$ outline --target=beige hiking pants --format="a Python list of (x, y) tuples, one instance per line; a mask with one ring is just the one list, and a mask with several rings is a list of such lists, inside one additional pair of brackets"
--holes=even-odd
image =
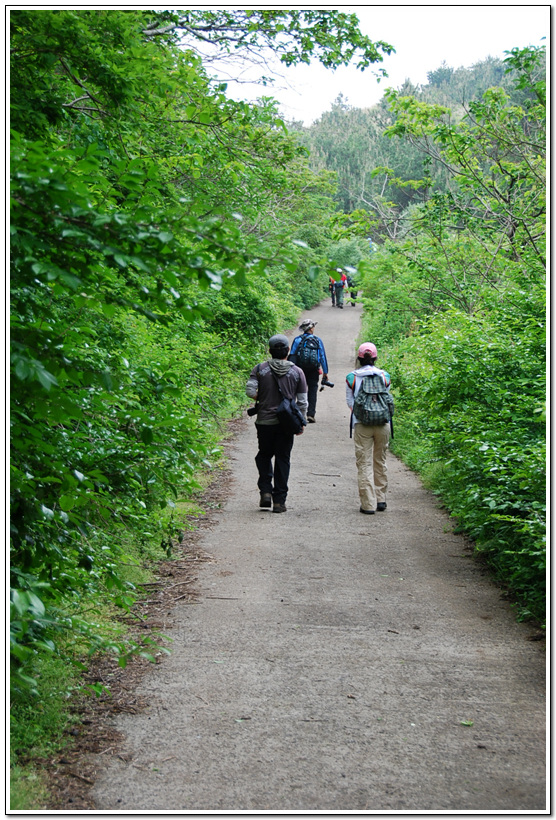
[(358, 474), (358, 485), (361, 507), (366, 510), (375, 510), (378, 502), (385, 502), (388, 483), (386, 461), (390, 432), (390, 427), (388, 423), (380, 426), (368, 426), (356, 422), (353, 434), (355, 446), (355, 455)]

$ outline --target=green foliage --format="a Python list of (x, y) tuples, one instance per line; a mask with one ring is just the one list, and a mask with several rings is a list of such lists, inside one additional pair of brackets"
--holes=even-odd
[[(415, 88), (407, 81), (399, 90), (387, 92), (379, 104), (369, 109), (352, 108), (341, 95), (321, 118), (309, 128), (298, 129), (301, 141), (310, 149), (312, 167), (317, 170), (334, 171), (338, 180), (337, 203), (344, 214), (356, 211), (366, 211), (368, 222), (367, 234), (378, 244), (388, 238), (396, 241), (403, 235), (405, 210), (410, 206), (426, 203), (433, 192), (443, 195), (451, 191), (451, 162), (446, 156), (441, 162), (430, 138), (435, 123), (437, 128), (446, 127), (447, 145), (464, 117), (469, 125), (479, 112), (474, 138), (484, 128), (483, 147), (477, 139), (476, 149), (492, 160), (500, 157), (502, 167), (498, 169), (503, 179), (510, 169), (504, 160), (511, 156), (512, 140), (496, 149), (498, 125), (493, 122), (487, 124), (492, 108), (486, 119), (480, 111), (485, 93), (492, 88), (508, 100), (508, 107), (517, 106), (528, 112), (531, 124), (534, 120), (535, 102), (544, 100), (544, 55), (542, 50), (532, 48), (522, 50), (514, 49), (506, 61), (490, 58), (468, 69), (454, 69), (444, 64), (429, 74), (429, 84)], [(392, 140), (388, 135), (405, 133), (405, 140)], [(468, 171), (474, 170), (474, 157), (467, 157)]]
[(405, 138), (450, 172), (450, 188), (433, 192), (423, 204), (406, 209), (396, 241), (388, 241), (360, 266), (365, 303), (364, 336), (376, 342), (393, 378), (397, 410), (395, 449), (434, 489), (520, 604), (520, 617), (544, 618), (546, 557), (545, 396), (545, 281), (544, 260), (545, 204), (544, 85), (540, 70), (543, 52), (529, 49), (512, 51), (507, 63), (522, 97), (519, 105), (501, 88), (490, 88), (457, 120), (443, 107), (412, 97), (389, 94), (397, 117), (389, 132)]
[[(372, 42), (358, 31), (356, 17), (335, 12), (214, 10), (183, 11), (20, 9), (11, 11), (11, 401), (11, 653), (13, 696), (40, 704), (44, 689), (41, 663), (73, 662), (99, 650), (114, 653), (123, 666), (131, 653), (149, 654), (147, 646), (134, 644), (97, 618), (97, 606), (129, 610), (136, 599), (141, 560), (164, 555), (176, 526), (175, 505), (195, 492), (199, 472), (217, 460), (225, 421), (243, 405), (245, 376), (273, 333), (294, 323), (301, 308), (310, 306), (322, 297), (317, 267), (327, 254), (334, 188), (329, 175), (311, 172), (305, 150), (277, 116), (275, 102), (265, 98), (257, 106), (228, 100), (225, 85), (210, 82), (197, 48), (206, 39), (249, 52), (270, 44), (288, 64), (316, 57), (331, 67), (357, 58), (363, 66), (379, 60), (391, 47)], [(185, 27), (192, 47), (183, 48)]]
[[(247, 53), (261, 49), (271, 49), (287, 65), (308, 63), (317, 58), (326, 68), (334, 68), (354, 62), (360, 70), (383, 59), (382, 53), (389, 54), (395, 49), (383, 41), (374, 42), (361, 33), (357, 16), (336, 11), (310, 10), (211, 9), (207, 10), (182, 10), (163, 17), (159, 29), (154, 24), (146, 33), (150, 38), (166, 32), (170, 26), (176, 32), (184, 31), (188, 43), (207, 43), (218, 46), (224, 54), (243, 49)], [(168, 26), (169, 18), (174, 25)]]
[(10, 708), (10, 807), (12, 811), (23, 810), (45, 810), (49, 805), (48, 783), (41, 770), (31, 764), (34, 759), (46, 758), (58, 753), (68, 744), (68, 731), (75, 719), (68, 708), (72, 691), (78, 686), (78, 669), (49, 652), (36, 656), (30, 668), (41, 694), (40, 699), (26, 688), (12, 689)]
[(72, 690), (77, 684), (77, 670), (61, 660), (50, 656), (45, 656), (35, 662), (33, 671), (41, 687), (41, 701), (25, 692), (17, 693), (12, 700), (10, 714), (11, 721), (10, 752), (13, 760), (25, 761), (31, 751), (38, 757), (47, 757), (67, 744), (67, 737), (63, 734), (71, 724), (72, 719), (67, 710), (66, 705)]
[(371, 231), (372, 221), (368, 212), (363, 209), (358, 209), (350, 213), (335, 213), (331, 221), (332, 237), (335, 241), (342, 239), (348, 239), (356, 236), (368, 238)]
[(48, 792), (46, 780), (43, 774), (32, 766), (24, 766), (16, 765), (10, 769), (10, 803), (9, 807), (11, 811), (19, 811), (46, 810), (48, 806)]
[(544, 356), (545, 332), (542, 316), (542, 301), (532, 304), (531, 294), (516, 293), (489, 315), (472, 316), (453, 309), (437, 315), (421, 327), (420, 333), (401, 342), (389, 354), (388, 362), (398, 394), (397, 446), (418, 470), (434, 461), (443, 466), (433, 477), (433, 485), (466, 532), (529, 612), (541, 620), (544, 612), (545, 540), (545, 463), (544, 424), (541, 415), (545, 394)]
[(340, 267), (344, 268), (349, 267), (356, 268), (362, 259), (367, 258), (369, 254), (367, 241), (359, 238), (354, 238), (350, 239), (341, 239), (337, 242), (330, 245), (329, 250), (329, 259), (332, 267)]
[[(419, 147), (434, 161), (442, 163), (452, 178), (455, 187), (427, 202), (427, 228), (440, 243), (446, 233), (464, 229), (480, 237), (479, 243), (486, 237), (495, 243), (494, 259), (499, 253), (519, 261), (526, 257), (535, 265), (544, 266), (545, 192), (546, 179), (545, 170), (546, 136), (544, 94), (540, 80), (536, 85), (537, 103), (525, 106), (513, 104), (509, 94), (500, 88), (487, 89), (481, 100), (470, 102), (465, 115), (460, 122), (451, 121), (448, 109), (390, 92), (388, 96), (396, 116), (396, 122), (386, 131), (390, 136), (405, 136), (414, 146)], [(514, 69), (518, 63), (516, 55), (510, 59)], [(529, 51), (524, 69), (528, 69)]]
[(434, 71), (428, 72), (427, 77), (429, 84), (436, 86), (440, 86), (446, 83), (449, 83), (454, 73), (454, 69), (448, 66), (444, 60), (440, 67)]

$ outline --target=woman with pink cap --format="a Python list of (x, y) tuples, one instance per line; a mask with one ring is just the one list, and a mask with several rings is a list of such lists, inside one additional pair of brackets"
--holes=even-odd
[[(375, 510), (381, 512), (387, 510), (386, 493), (388, 484), (386, 459), (390, 434), (390, 421), (393, 410), (393, 400), (390, 394), (390, 375), (374, 365), (378, 355), (376, 347), (373, 343), (365, 342), (358, 349), (357, 356), (360, 366), (346, 376), (346, 401), (352, 412), (351, 422), (353, 429), (360, 501), (360, 512), (367, 514), (374, 514)], [(364, 414), (358, 411), (357, 397), (367, 376), (373, 376), (365, 382), (365, 391), (367, 384), (373, 384), (373, 391), (379, 391), (380, 400), (387, 409), (389, 416), (386, 421), (382, 422), (377, 412), (378, 421), (366, 424)]]

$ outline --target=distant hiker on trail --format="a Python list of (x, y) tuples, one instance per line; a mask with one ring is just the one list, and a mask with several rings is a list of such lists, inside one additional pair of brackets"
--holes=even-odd
[(331, 295), (332, 306), (335, 306), (336, 302), (335, 281), (335, 280), (331, 275), (329, 278), (329, 288), (328, 288)]
[(355, 307), (358, 292), (356, 281), (353, 276), (347, 275), (347, 282), (350, 293), (351, 305)]
[(304, 332), (294, 339), (288, 359), (302, 369), (306, 378), (308, 389), (308, 405), (307, 420), (311, 423), (315, 423), (316, 408), (319, 376), (322, 372), (324, 382), (328, 382), (328, 365), (324, 345), (321, 339), (313, 334), (316, 323), (308, 319), (301, 323), (299, 328)]
[(341, 268), (338, 268), (337, 271), (340, 275), (335, 283), (336, 303), (336, 307), (343, 309), (344, 303), (344, 291), (347, 287), (347, 275), (343, 272)]
[[(246, 394), (256, 402), (253, 414), (258, 415), (255, 422), (258, 440), (258, 451), (255, 460), (259, 474), (258, 485), (260, 493), (260, 508), (273, 508), (274, 513), (286, 512), (286, 502), (290, 469), (290, 456), (294, 439), (294, 434), (283, 429), (276, 412), (283, 398), (294, 399), (304, 418), (307, 410), (307, 383), (303, 371), (287, 359), (289, 348), (289, 342), (286, 336), (279, 334), (270, 338), (269, 343), (270, 360), (259, 364), (252, 370), (246, 385)], [(302, 429), (296, 435), (304, 433)], [(272, 461), (274, 457), (274, 470)]]
[(357, 353), (359, 368), (349, 373), (346, 378), (346, 402), (352, 413), (349, 430), (353, 429), (360, 501), (360, 512), (368, 514), (387, 510), (386, 495), (388, 485), (386, 460), (394, 405), (390, 390), (390, 377), (387, 372), (376, 367), (377, 350), (374, 344), (366, 342), (360, 346)]

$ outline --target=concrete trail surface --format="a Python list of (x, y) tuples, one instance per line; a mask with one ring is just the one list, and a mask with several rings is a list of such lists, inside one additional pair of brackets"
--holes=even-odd
[(202, 537), (201, 546), (214, 560), (200, 566), (200, 605), (176, 606), (172, 656), (147, 672), (138, 690), (150, 704), (140, 715), (120, 715), (114, 724), (126, 737), (122, 756), (106, 759), (93, 793), (98, 809), (107, 812), (389, 813), (419, 811), (545, 811), (545, 657), (540, 643), (527, 640), (532, 627), (516, 622), (513, 611), (484, 571), (473, 561), (466, 539), (453, 533), (453, 523), (412, 472), (390, 454), (388, 511), (370, 516), (360, 515), (353, 447), (349, 434), (343, 379), (352, 368), (361, 315), (361, 306), (338, 309), (325, 302), (303, 315), (319, 320), (316, 331), (325, 343), (334, 388), (319, 392), (316, 419), (294, 443), (287, 513), (278, 515), (258, 508), (255, 428), (249, 419), (230, 449), (233, 474), (228, 498), (216, 516), (218, 524)]

